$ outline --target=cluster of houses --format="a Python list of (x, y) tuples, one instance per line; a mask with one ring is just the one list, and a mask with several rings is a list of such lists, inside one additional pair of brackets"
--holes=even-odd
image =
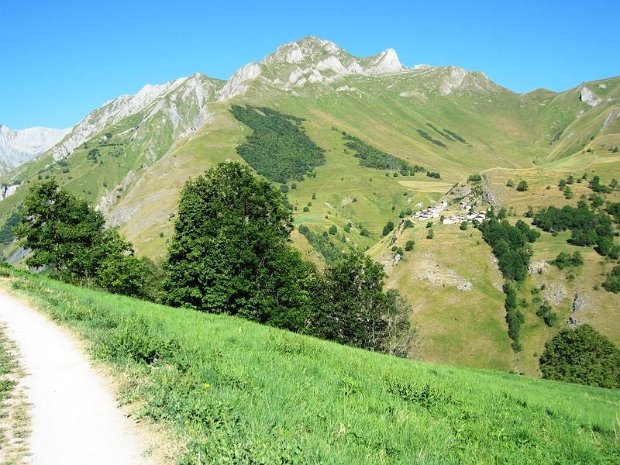
[(473, 205), (465, 201), (461, 201), (459, 205), (461, 210), (468, 213), (459, 214), (447, 217), (444, 217), (442, 223), (445, 224), (459, 224), (465, 221), (471, 221), (476, 220), (481, 222), (486, 219), (487, 212), (483, 210), (477, 212), (473, 210)]
[[(487, 212), (483, 210), (478, 211), (474, 211), (473, 206), (474, 205), (462, 200), (459, 205), (460, 209), (463, 213), (450, 216), (446, 216), (442, 218), (442, 224), (459, 224), (465, 221), (471, 221), (476, 220), (481, 222), (486, 219)], [(448, 202), (445, 200), (442, 201), (433, 206), (429, 206), (426, 208), (414, 213), (413, 218), (419, 221), (424, 221), (429, 219), (440, 218), (442, 213), (448, 206)]]
[(447, 201), (444, 200), (434, 206), (428, 206), (427, 208), (417, 212), (413, 216), (413, 218), (419, 220), (417, 221), (422, 221), (433, 218), (439, 218), (441, 213), (446, 209), (448, 205)]

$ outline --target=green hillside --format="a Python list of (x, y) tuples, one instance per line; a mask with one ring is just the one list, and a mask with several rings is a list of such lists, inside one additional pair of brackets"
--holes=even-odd
[[(441, 224), (440, 218), (433, 218), (433, 239), (427, 239), (426, 221), (413, 221), (413, 228), (403, 229), (399, 224), (417, 211), (445, 199), (449, 204), (442, 216), (464, 214), (459, 205), (462, 201), (475, 205), (475, 211), (505, 207), (510, 222), (525, 220), (528, 209), (570, 205), (599, 196), (604, 203), (620, 201), (618, 186), (600, 195), (589, 188), (589, 180), (598, 175), (604, 186), (620, 178), (620, 77), (586, 83), (560, 93), (540, 89), (520, 96), (495, 84), (483, 74), (452, 67), (409, 69), (396, 72), (335, 75), (323, 61), (333, 56), (348, 67), (358, 59), (324, 41), (310, 38), (286, 45), (255, 66), (260, 74), (248, 79), (243, 69), (225, 84), (201, 76), (200, 83), (212, 90), (205, 103), (208, 116), (195, 132), (191, 126), (199, 112), (195, 104), (180, 105), (181, 90), (156, 100), (146, 108), (102, 128), (65, 158), (55, 162), (49, 153), (25, 166), (1, 182), (22, 184), (16, 194), (0, 202), (0, 238), (7, 257), (16, 250), (10, 242), (11, 217), (31, 184), (50, 175), (99, 206), (141, 255), (163, 260), (172, 231), (180, 190), (188, 179), (225, 160), (246, 161), (288, 193), (297, 229), (290, 238), (306, 258), (319, 265), (344, 250), (360, 247), (387, 267), (389, 285), (400, 289), (414, 309), (411, 318), (420, 340), (409, 356), (430, 361), (538, 375), (538, 359), (546, 342), (571, 319), (590, 325), (620, 345), (620, 296), (601, 287), (616, 260), (597, 254), (592, 247), (576, 247), (565, 242), (571, 233), (543, 234), (533, 246), (531, 261), (536, 270), (523, 283), (519, 297), (525, 317), (521, 353), (511, 351), (505, 319), (503, 281), (490, 250), (477, 229), (460, 230), (458, 224)], [(547, 264), (561, 252), (581, 251), (586, 263), (574, 271), (560, 270)], [(548, 328), (536, 314), (539, 305), (536, 292), (542, 292), (558, 317), (558, 325)], [(272, 131), (256, 132), (259, 114), (274, 116)], [(416, 246), (396, 264), (394, 247), (403, 249), (410, 239)], [(303, 50), (304, 59), (294, 64), (285, 60), (295, 46)], [(557, 185), (570, 175), (575, 179), (568, 194)], [(360, 66), (375, 66), (381, 55), (358, 60)], [(246, 124), (233, 108), (257, 108), (259, 113), (245, 112)], [(184, 123), (175, 132), (172, 107)], [(360, 156), (360, 146), (374, 157), (372, 163)], [(384, 237), (383, 230), (391, 221), (396, 230)], [(521, 180), (529, 185), (525, 192), (514, 189)], [(478, 173), (481, 181), (474, 185), (466, 179)], [(281, 134), (275, 122), (289, 121)], [(299, 154), (311, 146), (314, 157)], [(265, 146), (249, 149), (251, 141)]]
[(405, 360), (346, 347), (255, 324), (240, 319), (154, 305), (127, 298), (74, 287), (27, 274), (12, 272), (13, 277), (1, 284), (29, 297), (55, 320), (82, 335), (93, 357), (110, 365), (120, 381), (121, 402), (128, 405), (135, 418), (157, 424), (166, 438), (166, 447), (180, 464), (207, 463), (336, 463), (340, 464), (469, 463), (614, 463), (618, 461), (617, 421), (620, 399), (617, 391), (524, 378), (496, 372), (462, 369)]

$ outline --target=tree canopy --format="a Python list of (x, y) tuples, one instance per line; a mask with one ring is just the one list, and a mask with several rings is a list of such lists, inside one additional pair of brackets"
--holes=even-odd
[(288, 247), (288, 236), (292, 228), (292, 216), (283, 194), (271, 186), (269, 182), (254, 177), (249, 168), (238, 163), (223, 163), (190, 181), (182, 189), (174, 235), (170, 243), (166, 282), (167, 300), (170, 304), (191, 307), (208, 312), (237, 314), (260, 321), (267, 322), (282, 309), (302, 306), (306, 296), (300, 286), (308, 270), (297, 253)]
[(359, 251), (353, 251), (325, 269), (322, 285), (322, 292), (310, 318), (309, 330), (313, 334), (323, 338), (368, 349), (389, 351), (388, 347), (392, 340), (402, 340), (402, 336), (409, 328), (408, 320), (409, 307), (396, 291), (383, 292), (383, 282), (386, 275), (381, 265)]
[(21, 246), (32, 251), (25, 261), (28, 266), (47, 270), (55, 277), (70, 283), (98, 286), (113, 292), (131, 295), (142, 295), (143, 291), (145, 269), (143, 263), (134, 256), (132, 245), (120, 236), (115, 229), (106, 229), (103, 215), (95, 210), (83, 199), (61, 187), (52, 179), (32, 187), (25, 199), (20, 212), (21, 220), (15, 229), (15, 234)]
[(609, 339), (595, 331), (591, 326), (585, 324), (573, 329), (565, 328), (545, 344), (545, 351), (540, 359), (540, 367), (544, 378), (561, 381), (592, 385), (609, 388), (620, 388), (620, 351)]

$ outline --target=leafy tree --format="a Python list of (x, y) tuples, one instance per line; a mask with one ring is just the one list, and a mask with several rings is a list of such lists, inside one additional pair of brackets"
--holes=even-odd
[(535, 241), (538, 236), (537, 232), (532, 230), (523, 222), (517, 222), (514, 227), (506, 220), (498, 221), (493, 218), (480, 223), (479, 228), (483, 235), (483, 239), (491, 246), (494, 254), (497, 258), (499, 267), (506, 279), (518, 281), (523, 281), (527, 275), (528, 267), (532, 253), (531, 248), (528, 243)]
[(560, 252), (553, 261), (549, 262), (556, 266), (561, 270), (567, 267), (574, 267), (582, 265), (584, 263), (582, 255), (579, 251), (575, 251), (572, 256), (566, 252)]
[(21, 213), (21, 222), (14, 230), (21, 246), (33, 250), (25, 262), (29, 267), (46, 267), (52, 270), (55, 276), (65, 281), (75, 283), (92, 283), (99, 259), (92, 251), (102, 240), (103, 230), (105, 222), (102, 214), (93, 210), (86, 201), (61, 188), (53, 178), (52, 180), (33, 186), (25, 198)]
[(27, 266), (49, 269), (53, 276), (67, 282), (77, 284), (98, 286), (115, 293), (138, 296), (143, 296), (143, 284), (145, 279), (146, 269), (134, 255), (131, 243), (122, 238), (115, 229), (105, 229), (103, 215), (95, 210), (83, 199), (61, 188), (53, 178), (52, 180), (33, 186), (26, 197), (21, 212), (21, 222), (14, 230), (21, 246), (32, 251), (26, 260)]
[(585, 324), (573, 329), (564, 329), (546, 343), (544, 352), (540, 359), (540, 368), (544, 378), (568, 382), (611, 388), (620, 388), (620, 351), (609, 339), (595, 331), (591, 326)]
[[(173, 305), (186, 306), (209, 312), (236, 314), (259, 321), (296, 329), (309, 298), (303, 284), (312, 274), (311, 267), (302, 261), (300, 255), (286, 244), (292, 228), (292, 216), (282, 193), (271, 187), (269, 182), (254, 177), (249, 168), (238, 163), (223, 163), (187, 183), (182, 189), (174, 235), (169, 246), (169, 258), (166, 267), (167, 277), (165, 283), (166, 301)], [(299, 315), (299, 319), (289, 325), (282, 321), (287, 311)]]
[[(425, 168), (417, 165), (411, 166), (405, 161), (391, 154), (384, 152), (379, 149), (344, 131), (339, 131), (342, 135), (346, 147), (354, 151), (354, 156), (359, 159), (359, 164), (366, 167), (384, 170), (397, 170), (407, 175), (425, 171)], [(385, 176), (390, 176), (387, 172)]]
[(411, 251), (414, 249), (415, 243), (413, 240), (409, 240), (406, 242), (405, 249), (407, 251)]
[(354, 251), (326, 268), (321, 285), (323, 291), (319, 293), (321, 301), (309, 319), (310, 323), (308, 330), (311, 334), (327, 339), (372, 350), (386, 350), (386, 345), (392, 338), (396, 329), (390, 326), (390, 321), (398, 320), (398, 333), (406, 332), (408, 325), (409, 306), (400, 299), (396, 291), (383, 293), (383, 282), (386, 275), (382, 266), (358, 251)]
[(393, 222), (392, 221), (388, 221), (384, 227), (382, 233), (383, 236), (387, 236), (391, 231), (393, 231), (395, 226)]

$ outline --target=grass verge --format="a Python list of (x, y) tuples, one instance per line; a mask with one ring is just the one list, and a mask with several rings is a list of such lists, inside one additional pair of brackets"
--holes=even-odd
[(174, 441), (183, 445), (178, 463), (284, 464), (289, 463), (361, 464), (566, 463), (617, 463), (620, 453), (618, 431), (619, 391), (537, 380), (487, 371), (451, 368), (399, 359), (297, 335), (226, 316), (205, 314), (183, 309), (174, 309), (68, 285), (13, 271), (12, 288), (27, 295), (55, 320), (74, 329), (86, 339), (92, 355), (112, 365), (123, 378), (122, 401), (133, 404), (134, 415), (165, 425)]
[(16, 348), (11, 340), (6, 337), (4, 328), (0, 326), (0, 465), (17, 465), (25, 463), (26, 455), (28, 450), (26, 440), (29, 433), (29, 418), (27, 412), (27, 403), (24, 388), (19, 381), (23, 374), (16, 359)]

